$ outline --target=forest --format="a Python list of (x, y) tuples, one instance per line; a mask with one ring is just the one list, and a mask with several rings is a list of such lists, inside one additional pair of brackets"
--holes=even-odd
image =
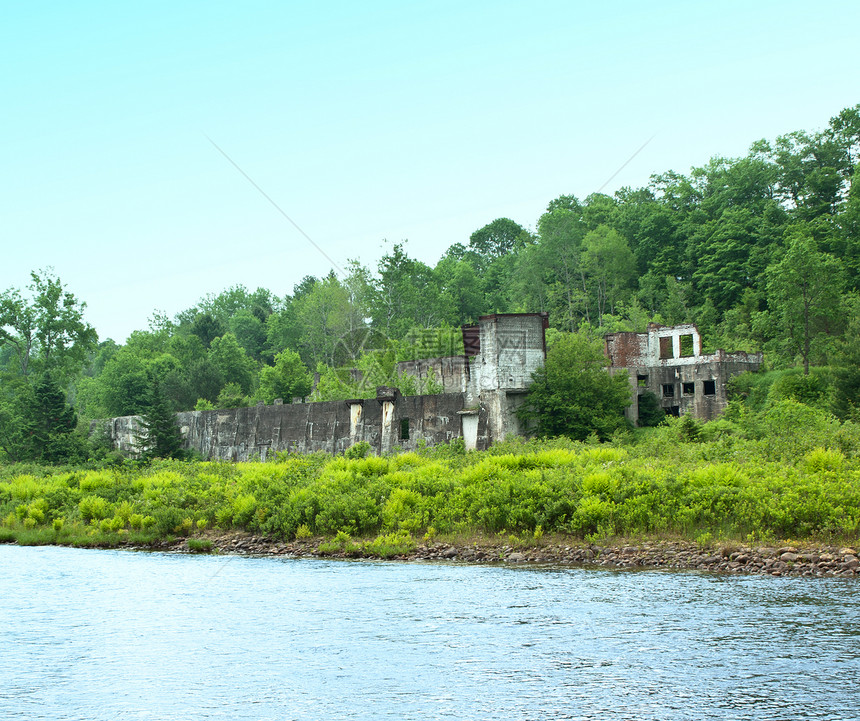
[(753, 143), (744, 158), (714, 158), (684, 174), (670, 170), (652, 175), (648, 186), (579, 198), (564, 194), (550, 201), (532, 229), (501, 217), (448, 246), (434, 266), (411, 257), (407, 240), (391, 244), (374, 269), (354, 260), (323, 277), (307, 276), (288, 293), (238, 285), (210, 295), (172, 317), (155, 311), (147, 328), (134, 331), (123, 344), (99, 337), (85, 319), (85, 305), (50, 271), (33, 271), (29, 284), (0, 293), (0, 452), (7, 461), (50, 461), (88, 457), (82, 441), (62, 432), (88, 420), (143, 413), (157, 404), (164, 412), (231, 407), (298, 397), (323, 400), (367, 396), (377, 384), (391, 383), (408, 393), (439, 391), (395, 374), (398, 360), (462, 353), (459, 327), (488, 312), (549, 312), (549, 346), (569, 332), (599, 339), (605, 332), (645, 329), (647, 323), (697, 323), (707, 349), (764, 351), (768, 369), (795, 373), (799, 392), (842, 420), (860, 418), (860, 182), (854, 182), (860, 147), (860, 105), (840, 111), (819, 131), (798, 131)]

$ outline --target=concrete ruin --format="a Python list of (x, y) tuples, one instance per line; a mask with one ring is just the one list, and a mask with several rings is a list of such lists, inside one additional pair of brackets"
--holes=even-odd
[[(367, 442), (376, 454), (388, 453), (396, 449), (414, 450), (421, 444), (434, 445), (462, 438), (467, 449), (484, 449), (494, 442), (523, 432), (515, 411), (524, 400), (533, 372), (542, 366), (546, 357), (545, 330), (549, 322), (545, 314), (496, 314), (481, 317), (476, 325), (463, 327), (465, 355), (414, 361), (398, 370), (421, 376), (430, 373), (443, 384), (443, 394), (404, 396), (395, 388), (380, 387), (375, 399), (265, 405), (245, 408), (177, 413), (186, 449), (195, 451), (208, 459), (243, 461), (266, 458), (283, 451), (341, 453), (358, 442)], [(113, 447), (132, 456), (138, 452), (136, 440), (140, 433), (140, 419), (136, 415), (108, 420), (107, 429)]]
[(693, 323), (668, 327), (650, 322), (646, 333), (622, 332), (605, 335), (605, 352), (610, 362), (610, 372), (625, 369), (629, 374), (633, 401), (626, 411), (627, 418), (636, 424), (639, 417), (639, 400), (642, 394), (649, 391), (654, 394), (667, 414), (676, 416), (688, 414), (702, 420), (711, 420), (724, 411), (727, 404), (727, 383), (730, 378), (742, 372), (758, 370), (763, 360), (762, 354), (741, 352), (729, 353), (723, 350), (707, 355), (702, 354), (701, 334)]

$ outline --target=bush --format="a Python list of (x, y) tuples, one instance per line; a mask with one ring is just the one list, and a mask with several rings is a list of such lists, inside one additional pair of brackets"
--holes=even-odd
[(367, 457), (370, 453), (372, 449), (371, 444), (365, 441), (361, 441), (349, 447), (344, 453), (344, 457), (351, 459), (362, 459)]
[(657, 397), (652, 391), (646, 391), (638, 396), (638, 425), (641, 427), (654, 427), (663, 422), (666, 418), (666, 414)]
[(111, 512), (110, 505), (105, 499), (100, 496), (89, 495), (85, 497), (79, 502), (78, 507), (81, 516), (85, 521), (105, 519)]
[(594, 433), (602, 441), (609, 440), (616, 431), (628, 427), (624, 412), (631, 400), (627, 374), (621, 371), (610, 375), (607, 370), (609, 362), (604, 354), (602, 342), (590, 339), (586, 334), (565, 334), (556, 341), (548, 353), (544, 366), (536, 371), (525, 402), (518, 411), (519, 417), (527, 423), (537, 421), (538, 435), (544, 437), (563, 436), (582, 441)]
[(187, 546), (189, 550), (194, 553), (210, 553), (213, 549), (213, 545), (212, 541), (203, 539), (196, 539), (192, 538), (187, 540)]

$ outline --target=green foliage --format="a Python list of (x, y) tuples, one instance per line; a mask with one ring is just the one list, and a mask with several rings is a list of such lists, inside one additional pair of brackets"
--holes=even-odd
[(679, 438), (682, 442), (697, 442), (701, 440), (702, 432), (701, 424), (694, 419), (691, 415), (685, 414), (674, 422), (675, 419), (667, 419), (670, 426), (674, 428), (678, 434)]
[(148, 404), (141, 416), (141, 432), (136, 441), (138, 447), (143, 458), (149, 460), (156, 458), (181, 458), (184, 454), (182, 449), (183, 439), (175, 417), (159, 384), (155, 383), (152, 387)]
[(51, 372), (54, 377), (67, 380), (81, 369), (88, 354), (97, 344), (96, 331), (83, 320), (86, 304), (79, 301), (49, 269), (38, 272), (31, 272), (30, 297), (25, 297), (18, 289), (10, 289), (0, 294), (0, 348), (9, 348), (15, 360), (15, 371), (26, 377), (32, 373)]
[(770, 446), (771, 453), (780, 458), (793, 459), (803, 455), (818, 447), (826, 447), (831, 443), (839, 424), (832, 416), (826, 412), (805, 405), (794, 400), (783, 400), (774, 404), (762, 416), (761, 423), (764, 434)]
[(211, 342), (210, 358), (223, 379), (228, 383), (237, 383), (241, 388), (243, 393), (249, 393), (252, 384), (254, 364), (237, 341), (236, 336), (231, 333), (225, 333), (222, 337), (214, 338)]
[(283, 456), (278, 462), (235, 464), (207, 462), (155, 461), (148, 466), (93, 470), (46, 469), (35, 466), (0, 467), (0, 533), (27, 542), (115, 545), (171, 537), (218, 525), (284, 539), (326, 536), (321, 552), (382, 556), (407, 554), (417, 536), (456, 533), (483, 533), (534, 539), (546, 534), (569, 533), (581, 538), (652, 533), (741, 538), (752, 532), (774, 538), (852, 538), (860, 529), (860, 428), (792, 400), (778, 402), (755, 424), (722, 420), (699, 427), (698, 443), (678, 442), (684, 418), (636, 433), (635, 441), (625, 445), (589, 444), (566, 439), (510, 441), (485, 452), (458, 454), (441, 449), (383, 457)]
[(297, 352), (290, 350), (285, 350), (275, 355), (275, 367), (263, 367), (260, 376), (260, 384), (256, 397), (270, 404), (278, 397), (288, 403), (295, 397), (304, 398), (310, 394), (313, 384), (313, 378)]
[[(582, 200), (566, 195), (552, 200), (531, 233), (509, 218), (496, 219), (472, 233), (468, 244), (453, 242), (434, 267), (409, 256), (405, 242), (390, 246), (374, 270), (350, 260), (345, 276), (307, 277), (280, 299), (267, 290), (236, 286), (206, 297), (174, 318), (155, 317), (148, 331), (135, 331), (123, 347), (108, 341), (96, 350), (92, 330), (82, 319), (83, 306), (50, 273), (33, 274), (28, 295), (12, 289), (0, 295), (0, 373), (4, 374), (0, 400), (0, 433), (14, 440), (21, 399), (15, 381), (50, 368), (81, 416), (94, 419), (141, 413), (153, 378), (162, 385), (172, 411), (190, 409), (200, 398), (215, 406), (242, 405), (253, 399), (289, 398), (276, 358), (281, 352), (297, 353), (308, 368), (323, 368), (317, 399), (371, 397), (376, 384), (395, 385), (405, 393), (437, 392), (437, 380), (396, 375), (395, 362), (462, 353), (459, 326), (487, 313), (548, 311), (553, 331), (643, 331), (647, 323), (697, 322), (708, 349), (765, 351), (769, 365), (784, 370), (796, 365), (833, 364), (836, 381), (815, 404), (823, 410), (829, 402), (840, 418), (859, 418), (860, 361), (851, 344), (860, 334), (847, 326), (859, 316), (855, 294), (860, 286), (860, 185), (856, 171), (859, 106), (843, 109), (820, 131), (799, 131), (754, 144), (743, 158), (714, 158), (687, 173), (657, 172), (646, 187), (621, 189), (612, 196), (596, 192)], [(768, 400), (758, 382), (747, 390), (758, 411), (784, 397), (802, 397), (802, 388)]]
[(211, 540), (203, 539), (189, 538), (186, 543), (190, 552), (195, 553), (211, 553), (213, 549), (213, 544)]
[(843, 340), (838, 344), (835, 359), (835, 365), (833, 381), (833, 404), (834, 412), (839, 418), (860, 421), (860, 298), (852, 297), (847, 304), (849, 311), (849, 325)]
[(816, 242), (807, 228), (793, 229), (785, 255), (767, 269), (768, 302), (773, 311), (781, 350), (793, 360), (795, 354), (801, 357), (805, 374), (809, 374), (809, 366), (814, 354), (823, 357), (825, 350), (823, 345), (841, 324), (841, 295), (844, 283), (844, 274), (841, 262), (836, 258), (819, 250)]
[(324, 554), (340, 554), (348, 556), (367, 556), (383, 558), (391, 558), (397, 556), (407, 555), (415, 549), (416, 544), (413, 538), (406, 532), (398, 532), (377, 536), (373, 541), (355, 542), (347, 532), (339, 531), (333, 541), (323, 542), (318, 547), (318, 552)]
[(370, 454), (372, 449), (370, 444), (365, 441), (361, 441), (349, 447), (344, 453), (345, 457), (352, 460), (365, 458)]
[(65, 395), (49, 371), (17, 383), (17, 395), (5, 401), (0, 396), (0, 447), (8, 460), (15, 461), (29, 461), (52, 464), (85, 462), (92, 450), (90, 444), (77, 430), (77, 413), (67, 404)]
[(250, 399), (244, 394), (240, 385), (237, 383), (226, 383), (222, 389), (214, 405), (215, 408), (231, 408), (246, 407), (250, 405)]
[(654, 427), (664, 422), (666, 418), (666, 414), (655, 394), (649, 391), (646, 391), (638, 395), (638, 424), (642, 427)]
[(557, 340), (548, 353), (545, 366), (534, 373), (527, 401), (520, 409), (520, 416), (528, 421), (536, 421), (539, 435), (546, 437), (562, 435), (578, 440), (583, 440), (595, 432), (601, 440), (608, 440), (614, 432), (628, 426), (623, 414), (630, 401), (630, 391), (626, 373), (608, 374), (608, 361), (604, 356), (601, 343), (593, 340), (583, 333), (567, 335)]
[(784, 400), (793, 400), (806, 405), (820, 408), (825, 411), (831, 406), (830, 397), (831, 387), (827, 375), (819, 369), (811, 369), (810, 373), (805, 375), (801, 373), (799, 369), (791, 369), (780, 374), (772, 384), (768, 392), (768, 403), (771, 405)]

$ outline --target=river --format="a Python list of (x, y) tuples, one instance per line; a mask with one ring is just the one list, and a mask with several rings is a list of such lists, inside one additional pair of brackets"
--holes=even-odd
[(856, 580), (727, 576), (693, 572), (597, 570), (593, 569), (202, 556), (2, 545), (0, 555), (0, 719), (257, 719), (857, 719), (860, 715), (860, 585)]

